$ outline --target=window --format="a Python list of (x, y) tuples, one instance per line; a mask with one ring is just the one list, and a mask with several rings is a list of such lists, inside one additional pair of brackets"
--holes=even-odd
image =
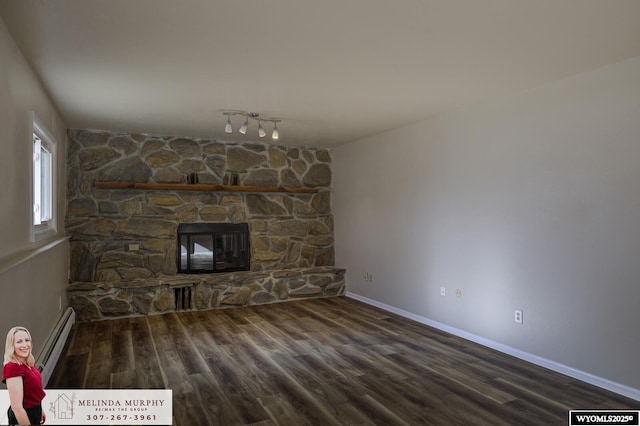
[(56, 142), (50, 133), (34, 113), (32, 113), (31, 121), (32, 125), (33, 167), (32, 209), (33, 215), (33, 241), (41, 240), (55, 234), (56, 230), (54, 217), (55, 207), (55, 198), (54, 187), (56, 156)]

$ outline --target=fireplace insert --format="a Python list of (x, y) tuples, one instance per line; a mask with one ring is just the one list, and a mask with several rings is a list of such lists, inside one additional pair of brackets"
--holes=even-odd
[(249, 229), (247, 223), (236, 224), (226, 223), (183, 223), (178, 225), (177, 265), (179, 273), (206, 273), (225, 272), (250, 270)]

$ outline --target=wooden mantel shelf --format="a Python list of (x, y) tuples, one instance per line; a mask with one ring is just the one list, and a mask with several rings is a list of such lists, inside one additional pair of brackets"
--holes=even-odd
[(267, 192), (274, 193), (301, 193), (314, 194), (318, 192), (318, 189), (314, 188), (282, 187), (246, 186), (230, 185), (208, 184), (201, 184), (147, 183), (125, 182), (96, 182), (96, 187), (100, 189), (124, 189), (147, 190), (162, 190), (185, 191), (231, 192), (244, 192), (263, 193)]

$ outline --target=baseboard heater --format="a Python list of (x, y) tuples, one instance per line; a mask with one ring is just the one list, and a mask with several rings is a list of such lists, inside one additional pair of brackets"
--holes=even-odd
[(46, 342), (36, 362), (37, 367), (41, 371), (43, 386), (46, 388), (48, 381), (51, 376), (64, 347), (70, 333), (72, 327), (75, 322), (75, 311), (70, 307), (65, 310), (57, 323)]

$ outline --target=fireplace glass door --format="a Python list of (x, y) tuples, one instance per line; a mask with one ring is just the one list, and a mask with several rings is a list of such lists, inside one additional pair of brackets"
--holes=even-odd
[(244, 270), (249, 270), (249, 260), (250, 256), (248, 230), (248, 224), (228, 224), (191, 223), (187, 224), (180, 224), (178, 228), (178, 273), (202, 273), (225, 272)]

